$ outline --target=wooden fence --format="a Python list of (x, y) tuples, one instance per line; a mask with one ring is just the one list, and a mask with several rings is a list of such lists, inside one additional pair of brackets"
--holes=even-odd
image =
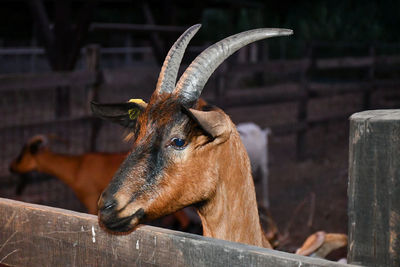
[[(307, 155), (306, 135), (308, 130), (313, 127), (339, 121), (345, 122), (353, 112), (370, 109), (388, 107), (400, 107), (400, 101), (390, 105), (383, 105), (374, 100), (378, 92), (389, 92), (398, 99), (400, 94), (400, 80), (396, 74), (400, 69), (400, 56), (377, 56), (373, 45), (369, 48), (371, 54), (361, 57), (326, 58), (319, 58), (315, 55), (314, 46), (310, 46), (306, 58), (297, 60), (271, 61), (257, 63), (239, 64), (225, 64), (217, 73), (214, 101), (224, 108), (229, 108), (245, 106), (281, 104), (291, 102), (297, 103), (297, 119), (295, 123), (276, 125), (271, 127), (275, 134), (289, 134), (295, 133), (297, 137), (296, 153), (298, 159), (304, 159)], [(353, 97), (356, 93), (362, 104), (356, 109), (327, 116), (320, 116), (316, 119), (309, 116), (310, 102), (318, 99), (325, 99), (339, 96), (344, 97), (349, 96)], [(234, 88), (227, 86), (229, 80), (234, 80), (239, 75), (243, 76), (252, 74), (272, 76), (276, 84), (272, 92), (265, 86), (249, 90), (245, 88)], [(357, 78), (339, 77), (324, 79), (324, 73), (344, 72), (357, 72)], [(292, 83), (296, 83), (297, 90), (288, 92), (285, 88)]]
[[(297, 116), (295, 120), (288, 123), (270, 125), (275, 135), (296, 134), (296, 152), (298, 159), (304, 159), (307, 155), (307, 133), (310, 128), (336, 121), (344, 121), (353, 112), (374, 108), (385, 107), (380, 104), (374, 103), (376, 92), (383, 92), (391, 94), (393, 100), (398, 99), (390, 108), (400, 104), (400, 80), (394, 75), (385, 78), (377, 77), (377, 72), (382, 72), (388, 73), (399, 70), (400, 62), (400, 56), (379, 56), (374, 53), (363, 57), (352, 57), (320, 59), (315, 56), (311, 47), (306, 58), (297, 60), (274, 60), (256, 63), (234, 63), (230, 61), (219, 68), (207, 86), (212, 88), (205, 90), (205, 98), (227, 110), (245, 106), (268, 105), (291, 103), (297, 103)], [(69, 73), (54, 73), (19, 75), (0, 75), (0, 92), (15, 90), (30, 90), (52, 88), (56, 89), (56, 99), (57, 103), (56, 120), (85, 120), (90, 119), (90, 112), (80, 116), (70, 116), (69, 106), (70, 93), (68, 87), (75, 86), (83, 86), (91, 90), (88, 100), (98, 98), (98, 89), (102, 86), (104, 73), (99, 62), (100, 56), (100, 49), (96, 46), (86, 47), (86, 70)], [(325, 99), (338, 96), (345, 97), (349, 96), (360, 98), (361, 106), (340, 113), (310, 117), (310, 103), (317, 99)], [(333, 72), (338, 71), (362, 71), (362, 78), (349, 80), (322, 81), (317, 78), (319, 72)], [(262, 76), (274, 77), (274, 90), (270, 90), (270, 83), (264, 81), (264, 85), (248, 88), (239, 85), (240, 81), (238, 77), (253, 79)], [(92, 137), (96, 137), (98, 125), (94, 124)], [(295, 90), (288, 91), (286, 88), (294, 85)], [(54, 121), (42, 121), (41, 124), (54, 123)], [(94, 139), (90, 149), (95, 149)], [(0, 128), (5, 126), (0, 124)]]
[(28, 266), (32, 267), (59, 266), (272, 266), (276, 267), (283, 266), (350, 266), (320, 259), (307, 257), (231, 242), (149, 226), (141, 226), (135, 231), (128, 235), (111, 235), (99, 227), (96, 216), (43, 206), (4, 199), (0, 199), (0, 259), (0, 263), (11, 266)]

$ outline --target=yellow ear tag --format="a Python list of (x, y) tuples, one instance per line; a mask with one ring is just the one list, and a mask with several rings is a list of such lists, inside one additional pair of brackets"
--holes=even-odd
[(128, 102), (139, 104), (139, 105), (146, 104), (142, 99), (130, 99)]
[[(140, 109), (138, 108), (132, 108), (134, 109), (129, 109), (128, 112), (130, 120), (136, 120), (140, 113)], [(134, 103), (135, 103), (139, 105), (144, 104), (146, 103), (141, 99), (131, 99), (127, 102)]]

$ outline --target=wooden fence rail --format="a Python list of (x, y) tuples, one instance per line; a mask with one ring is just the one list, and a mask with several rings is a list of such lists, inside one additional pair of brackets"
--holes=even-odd
[[(373, 108), (372, 102), (372, 95), (379, 90), (391, 90), (400, 88), (400, 80), (395, 78), (387, 79), (376, 79), (377, 66), (387, 72), (399, 69), (400, 56), (379, 56), (375, 54), (373, 45), (369, 48), (370, 52), (367, 57), (316, 58), (312, 45), (308, 50), (306, 58), (297, 60), (288, 61), (284, 60), (261, 62), (253, 64), (234, 64), (224, 68), (218, 73), (220, 77), (217, 86), (216, 103), (221, 103), (224, 108), (294, 102), (298, 103), (297, 122), (291, 130), (287, 130), (290, 125), (279, 125), (271, 127), (274, 132), (279, 134), (296, 133), (296, 150), (297, 158), (301, 160), (307, 157), (307, 150), (306, 137), (308, 129), (327, 122), (344, 121), (351, 114), (347, 112), (324, 118), (310, 119), (309, 104), (313, 99), (337, 96), (345, 96), (351, 94), (359, 94), (362, 101), (361, 110)], [(227, 84), (220, 79), (228, 80), (238, 74), (267, 73), (276, 79), (284, 81), (274, 88), (274, 93), (263, 90), (247, 89), (235, 90), (242, 93), (234, 95), (227, 93), (225, 88), (218, 88)], [(336, 71), (339, 70), (363, 70), (365, 78), (350, 81), (345, 79), (340, 81), (320, 82), (314, 80), (313, 73), (324, 71)], [(292, 77), (297, 78), (298, 90), (294, 92), (285, 92), (284, 88)]]
[(189, 26), (185, 27), (179, 26), (166, 26), (162, 25), (140, 24), (134, 24), (112, 23), (103, 23), (93, 22), (95, 23), (91, 23), (90, 30), (93, 31), (127, 31), (142, 32), (140, 31), (147, 32), (164, 32), (171, 33), (169, 32), (177, 33), (181, 33), (185, 31)]
[[(330, 69), (351, 68), (369, 67), (374, 64), (387, 65), (391, 65), (400, 64), (400, 56), (392, 55), (390, 56), (379, 56), (353, 57), (327, 58), (315, 59), (315, 67), (322, 70)], [(282, 73), (299, 72), (304, 71), (309, 68), (311, 62), (311, 58), (302, 58), (304, 59), (284, 60), (276, 60), (264, 62), (252, 63), (241, 63), (233, 65), (231, 70), (235, 72), (236, 71), (252, 73), (259, 71), (267, 71), (270, 73), (274, 73), (278, 74)]]
[(8, 91), (21, 90), (34, 90), (53, 89), (57, 87), (64, 87), (74, 85), (76, 86), (85, 85), (89, 86), (95, 83), (96, 79), (96, 75), (94, 72), (86, 71), (75, 71), (73, 72), (57, 72), (38, 74), (14, 74), (0, 75), (0, 92)]
[(149, 226), (141, 226), (129, 235), (112, 235), (100, 229), (96, 216), (65, 210), (4, 199), (0, 199), (0, 259), (0, 263), (12, 266), (28, 266), (32, 267), (59, 266), (218, 266), (269, 266), (273, 267), (286, 266), (352, 266), (320, 259), (307, 257), (231, 242)]

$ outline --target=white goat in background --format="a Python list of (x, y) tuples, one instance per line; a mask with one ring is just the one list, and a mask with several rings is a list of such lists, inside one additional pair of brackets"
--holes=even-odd
[[(268, 177), (269, 172), (268, 167), (268, 136), (272, 131), (268, 128), (262, 129), (256, 124), (252, 122), (247, 122), (245, 123), (240, 123), (237, 125), (237, 129), (243, 142), (249, 156), (250, 160), (252, 173), (256, 184), (260, 184), (260, 176), (261, 176), (261, 193), (257, 188), (259, 187), (256, 186), (257, 193), (262, 194), (262, 198), (261, 202), (265, 208), (269, 209)], [(256, 175), (259, 173), (262, 175)]]

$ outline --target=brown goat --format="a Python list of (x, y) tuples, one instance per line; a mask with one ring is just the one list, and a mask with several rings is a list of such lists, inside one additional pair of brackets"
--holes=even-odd
[(10, 165), (10, 170), (15, 173), (23, 174), (32, 171), (37, 171), (55, 176), (69, 186), (91, 214), (97, 214), (97, 202), (101, 193), (108, 184), (116, 171), (126, 157), (128, 153), (88, 153), (80, 155), (65, 155), (52, 152), (47, 145), (48, 143), (47, 138), (41, 134), (30, 139), (23, 148), (20, 154)]
[(278, 29), (260, 29), (244, 32), (227, 38), (213, 45), (201, 53), (189, 66), (175, 86), (179, 66), (185, 49), (189, 41), (201, 26), (195, 25), (188, 29), (176, 42), (170, 50), (164, 62), (155, 91), (148, 104), (139, 99), (120, 104), (100, 104), (92, 103), (92, 110), (97, 115), (131, 128), (130, 136), (135, 139), (132, 150), (99, 200), (99, 223), (112, 232), (130, 232), (141, 222), (154, 219), (173, 212), (190, 205), (195, 205), (202, 222), (204, 235), (211, 237), (270, 248), (271, 246), (264, 234), (260, 224), (253, 181), (251, 174), (249, 158), (235, 126), (228, 116), (221, 109), (206, 105), (199, 99), (202, 89), (213, 72), (227, 57), (245, 45), (254, 41), (269, 37), (292, 34), (292, 30)]
[(293, 34), (291, 30), (281, 29), (259, 29), (241, 33), (227, 38), (208, 48), (197, 57), (183, 74), (175, 87), (175, 82), (182, 57), (188, 43), (201, 26), (195, 25), (188, 29), (176, 42), (169, 52), (163, 65), (156, 88), (148, 104), (141, 101), (135, 101), (119, 104), (92, 104), (92, 110), (98, 116), (114, 121), (132, 129), (132, 135), (135, 139), (132, 151), (121, 166), (99, 200), (99, 222), (113, 232), (129, 232), (141, 222), (157, 218), (193, 204), (196, 206), (203, 225), (204, 235), (216, 238), (271, 248), (260, 226), (253, 180), (251, 174), (249, 159), (235, 126), (230, 119), (222, 110), (215, 107), (205, 106), (199, 103), (199, 97), (206, 82), (216, 68), (232, 53), (251, 42), (270, 37)]

